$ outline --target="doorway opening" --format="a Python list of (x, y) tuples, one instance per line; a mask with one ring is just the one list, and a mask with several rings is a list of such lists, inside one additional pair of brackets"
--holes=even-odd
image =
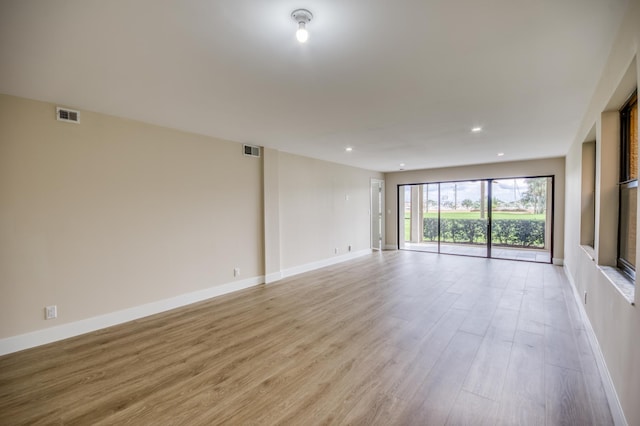
[(465, 181), (456, 181), (398, 185), (398, 209), (399, 213), (398, 236), (398, 245), (400, 249), (450, 254), (518, 260), (545, 263), (552, 263), (553, 223), (553, 199), (554, 181), (553, 176), (538, 176)]
[(374, 250), (383, 250), (384, 232), (384, 180), (371, 179), (370, 188), (371, 204), (370, 202), (371, 236), (371, 248)]

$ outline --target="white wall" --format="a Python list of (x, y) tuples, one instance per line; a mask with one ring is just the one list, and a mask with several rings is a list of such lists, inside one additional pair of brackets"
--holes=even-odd
[[(0, 338), (62, 324), (233, 281), (233, 267), (241, 267), (242, 277), (260, 276), (263, 269), (262, 233), (261, 164), (259, 159), (244, 157), (238, 144), (83, 111), (80, 125), (55, 121), (55, 105), (6, 96), (0, 96), (0, 294)], [(53, 321), (43, 321), (43, 306), (58, 305), (59, 318)]]
[(281, 230), (281, 263), (283, 270), (304, 264), (349, 253), (348, 247), (351, 246), (351, 252), (356, 252), (370, 248), (370, 220), (369, 216), (370, 200), (370, 179), (383, 177), (379, 173), (280, 152), (279, 161), (280, 210)]
[(386, 207), (387, 211), (386, 232), (386, 245), (397, 247), (397, 220), (398, 216), (397, 207), (397, 186), (403, 184), (437, 182), (460, 180), (470, 180), (488, 178), (501, 178), (527, 176), (555, 176), (554, 221), (554, 245), (553, 256), (559, 263), (562, 259), (564, 254), (564, 158), (547, 159), (496, 163), (466, 166), (385, 173), (386, 187)]
[[(619, 32), (597, 88), (589, 105), (585, 108), (586, 112), (580, 128), (566, 157), (566, 195), (565, 268), (580, 295), (588, 293), (588, 301), (584, 307), (592, 325), (626, 419), (630, 425), (640, 425), (640, 308), (632, 304), (605, 275), (600, 267), (615, 265), (617, 222), (617, 186), (611, 180), (617, 180), (619, 155), (617, 124), (618, 120), (616, 112), (640, 79), (636, 62), (640, 52), (640, 2), (632, 1)], [(587, 251), (580, 247), (582, 159), (582, 143), (591, 141), (590, 130), (597, 127), (596, 138), (597, 155), (596, 162), (596, 208), (595, 251)], [(638, 296), (636, 285), (636, 301)]]
[[(168, 308), (264, 281), (265, 272), (277, 275), (283, 270), (319, 262), (345, 260), (334, 253), (336, 246), (342, 256), (352, 244), (352, 253), (369, 249), (369, 179), (381, 174), (265, 149), (266, 160), (244, 156), (240, 144), (90, 112), (82, 110), (80, 125), (55, 121), (55, 105), (0, 94), (0, 353), (66, 336)], [(58, 305), (58, 319), (44, 321), (44, 306)], [(240, 268), (240, 276), (234, 277), (235, 267)]]

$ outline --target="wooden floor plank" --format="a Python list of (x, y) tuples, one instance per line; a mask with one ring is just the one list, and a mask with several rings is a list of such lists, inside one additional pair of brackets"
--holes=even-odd
[(570, 331), (559, 330), (552, 326), (545, 326), (545, 359), (548, 364), (580, 371), (582, 370), (578, 349), (575, 343), (573, 333)]
[[(545, 425), (546, 420), (545, 417), (545, 404), (539, 404), (531, 400), (517, 397), (510, 397), (502, 402), (498, 412), (496, 425), (507, 426), (536, 426)], [(553, 426), (554, 424), (546, 423)]]
[(408, 405), (408, 409), (403, 420), (411, 424), (418, 424), (441, 425), (445, 423), (462, 387), (471, 365), (483, 338), (477, 335), (459, 331), (452, 339), (449, 345), (439, 358), (437, 362)]
[(487, 287), (482, 289), (477, 296), (476, 301), (469, 315), (459, 330), (474, 334), (484, 336), (493, 318), (493, 316), (502, 297), (503, 290), (490, 287)]
[(498, 412), (499, 404), (493, 400), (482, 397), (468, 391), (462, 390), (459, 394), (457, 399), (449, 414), (446, 424), (448, 426), (490, 426), (495, 425), (498, 420), (497, 416)]
[(560, 268), (550, 265), (400, 251), (379, 253), (224, 296), (63, 341), (0, 357), (0, 425), (75, 424), (109, 425), (116, 424), (382, 424), (549, 424), (577, 422), (608, 425), (613, 423), (578, 309), (572, 305), (572, 291)]
[(388, 392), (392, 395), (406, 401), (413, 399), (416, 393), (431, 371), (433, 367), (449, 344), (451, 340), (456, 334), (459, 327), (466, 317), (468, 313), (466, 311), (451, 309), (428, 335), (421, 345), (417, 346), (415, 351), (407, 352), (405, 357), (408, 361), (403, 364), (398, 370), (398, 374), (390, 385)]
[(511, 352), (503, 389), (503, 400), (516, 397), (529, 400), (544, 407), (545, 403), (544, 372), (544, 337), (536, 334), (519, 331), (515, 335)]
[[(512, 347), (513, 342), (497, 339), (485, 338), (480, 346), (465, 380), (463, 389), (482, 397), (495, 401), (499, 401), (501, 396)], [(487, 380), (490, 376), (491, 380)]]
[(545, 368), (546, 394), (546, 423), (550, 425), (596, 425), (592, 416), (592, 412), (589, 406), (589, 400), (582, 374), (574, 370), (547, 364)]

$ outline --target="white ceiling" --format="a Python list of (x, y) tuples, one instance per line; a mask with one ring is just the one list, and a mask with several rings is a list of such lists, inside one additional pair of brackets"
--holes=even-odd
[[(397, 170), (401, 161), (410, 169), (482, 163), (564, 155), (572, 142), (601, 72), (628, 0), (271, 0), (0, 0), (0, 92), (94, 111), (380, 171)], [(297, 43), (291, 11), (302, 6), (314, 12), (306, 45)], [(477, 135), (469, 131), (477, 124), (485, 129)]]

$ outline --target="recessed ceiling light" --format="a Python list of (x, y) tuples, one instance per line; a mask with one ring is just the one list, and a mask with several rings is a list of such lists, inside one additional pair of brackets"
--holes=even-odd
[(471, 129), (471, 132), (476, 133), (480, 132), (482, 131), (482, 127), (476, 126)]
[(498, 155), (496, 156), (501, 157), (505, 155), (503, 152), (500, 152), (496, 154)]
[(400, 165), (399, 163), (400, 167), (404, 167), (405, 165), (405, 163), (400, 163)]
[(351, 147), (346, 147), (345, 150), (347, 152), (352, 152), (353, 150), (353, 148)]

